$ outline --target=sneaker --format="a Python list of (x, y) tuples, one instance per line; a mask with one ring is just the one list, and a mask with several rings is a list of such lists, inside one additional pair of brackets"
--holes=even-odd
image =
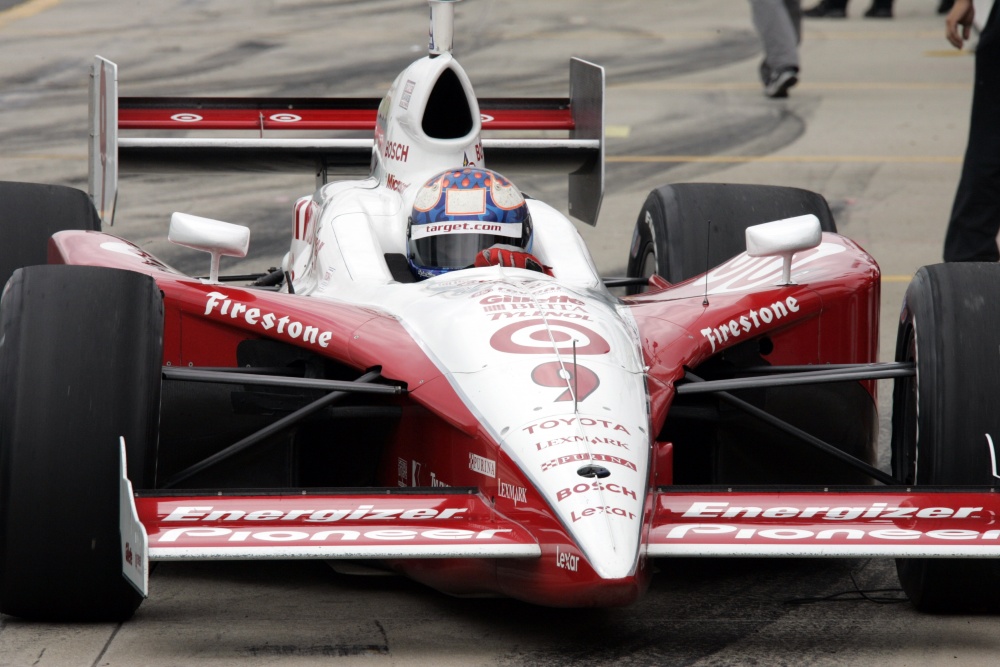
[(772, 98), (783, 98), (788, 97), (788, 89), (795, 85), (798, 81), (797, 77), (798, 71), (793, 68), (787, 68), (773, 73), (765, 86), (764, 91), (766, 96)]
[(833, 18), (846, 18), (846, 8), (834, 8), (829, 6), (827, 0), (821, 0), (817, 5), (809, 9), (803, 10), (802, 15), (806, 17)]
[(891, 7), (879, 7), (873, 6), (865, 12), (864, 16), (868, 18), (892, 18), (893, 15)]

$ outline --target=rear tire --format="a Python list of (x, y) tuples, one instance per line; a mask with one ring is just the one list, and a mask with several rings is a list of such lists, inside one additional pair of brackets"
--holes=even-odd
[(66, 230), (89, 230), (100, 231), (101, 225), (99, 217), (89, 197), (82, 191), (64, 186), (0, 181), (0, 290), (17, 268), (47, 263), (47, 240), (56, 232)]
[[(995, 300), (1000, 291), (1000, 265), (993, 263), (956, 263), (923, 267), (918, 271), (906, 292), (897, 338), (896, 361), (917, 361), (917, 376), (896, 380), (893, 398), (892, 460), (893, 474), (907, 485), (995, 486), (986, 433), (1000, 446), (1000, 412), (996, 408), (996, 397), (1000, 392), (1000, 356), (996, 353), (1000, 342), (1000, 304)], [(897, 559), (897, 570), (902, 587), (918, 610), (932, 612), (997, 611), (1000, 605), (1000, 559)]]
[[(628, 259), (627, 277), (648, 277), (655, 273), (671, 283), (678, 283), (703, 273), (745, 250), (745, 229), (751, 225), (812, 213), (818, 217), (823, 231), (836, 232), (836, 226), (828, 204), (821, 195), (802, 189), (778, 186), (701, 183), (688, 183), (663, 186), (650, 192), (638, 216)], [(644, 288), (633, 288), (628, 293), (640, 293)], [(711, 230), (710, 243), (708, 235), (709, 226)]]
[(123, 578), (119, 529), (119, 436), (125, 437), (130, 479), (136, 489), (153, 486), (162, 357), (163, 306), (160, 292), (151, 277), (132, 272), (89, 266), (33, 266), (15, 271), (0, 304), (0, 612), (38, 620), (119, 621), (132, 616), (142, 596)]

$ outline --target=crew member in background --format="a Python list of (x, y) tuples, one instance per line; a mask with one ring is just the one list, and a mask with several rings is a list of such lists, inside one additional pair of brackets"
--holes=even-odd
[[(997, 237), (1000, 227), (1000, 24), (998, 3), (994, 2), (979, 37), (975, 52), (975, 74), (969, 135), (962, 169), (945, 238), (943, 255), (945, 261), (1000, 261)], [(975, 12), (972, 0), (956, 0), (946, 19), (946, 38), (957, 48), (961, 48), (971, 34)]]

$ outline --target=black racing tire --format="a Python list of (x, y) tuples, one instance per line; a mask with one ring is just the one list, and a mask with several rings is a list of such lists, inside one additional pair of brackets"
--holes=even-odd
[(130, 481), (136, 489), (152, 487), (155, 466), (162, 357), (163, 307), (161, 294), (152, 278), (137, 273), (100, 267), (51, 265), (28, 267), (15, 271), (0, 302), (0, 612), (34, 620), (67, 621), (122, 621), (132, 616), (142, 598), (123, 576), (119, 519), (119, 436), (125, 437)]
[(67, 230), (101, 230), (100, 219), (89, 197), (82, 191), (64, 186), (0, 181), (0, 290), (17, 268), (47, 263), (47, 241), (55, 232)]
[[(908, 486), (995, 486), (986, 433), (1000, 446), (1000, 412), (995, 405), (1000, 389), (1000, 356), (996, 353), (1000, 344), (1000, 265), (993, 263), (956, 263), (922, 267), (915, 275), (906, 292), (897, 335), (896, 361), (917, 361), (917, 377), (897, 379), (893, 394), (892, 461), (893, 475)], [(918, 610), (936, 613), (1000, 611), (1000, 559), (897, 559), (897, 571), (903, 589)]]
[[(684, 183), (663, 186), (650, 192), (639, 213), (630, 248), (626, 273), (628, 277), (648, 277), (655, 273), (671, 283), (678, 283), (703, 273), (746, 250), (745, 229), (751, 225), (812, 213), (818, 217), (823, 231), (836, 232), (836, 225), (828, 204), (822, 195), (802, 189), (778, 186), (704, 183)], [(643, 291), (643, 287), (630, 287), (629, 293), (634, 294)]]

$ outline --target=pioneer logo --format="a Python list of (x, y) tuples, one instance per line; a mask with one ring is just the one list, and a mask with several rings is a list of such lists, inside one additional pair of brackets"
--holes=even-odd
[(912, 529), (859, 527), (849, 527), (845, 526), (820, 530), (814, 530), (803, 528), (759, 528), (721, 524), (686, 524), (672, 527), (664, 538), (668, 540), (684, 540), (694, 542), (708, 541), (713, 542), (734, 540), (741, 541), (751, 540), (757, 542), (761, 540), (774, 541), (814, 540), (822, 541), (873, 539), (883, 541), (901, 541), (926, 539), (952, 541), (966, 541), (971, 540), (994, 541), (1000, 540), (1000, 530), (981, 531), (960, 529), (941, 529), (925, 531)]
[(444, 529), (413, 530), (401, 529), (379, 529), (364, 531), (346, 529), (324, 530), (313, 532), (297, 530), (238, 530), (216, 527), (195, 528), (189, 527), (167, 530), (154, 541), (158, 543), (181, 542), (188, 544), (202, 540), (214, 543), (220, 541), (238, 543), (257, 541), (273, 543), (292, 542), (355, 542), (360, 541), (393, 542), (417, 540), (451, 541), (466, 540), (492, 540), (497, 534), (510, 533), (511, 529), (486, 529), (482, 530)]

